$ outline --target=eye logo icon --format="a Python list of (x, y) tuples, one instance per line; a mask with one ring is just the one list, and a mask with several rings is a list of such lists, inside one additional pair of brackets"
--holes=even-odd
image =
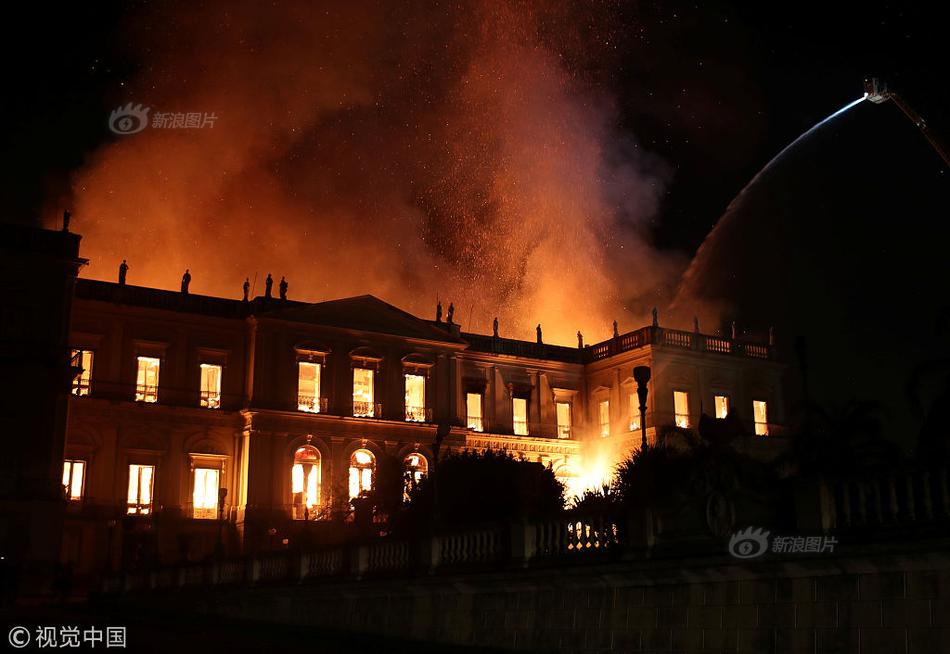
[(134, 105), (130, 101), (127, 105), (119, 107), (111, 112), (109, 120), (109, 127), (112, 132), (121, 135), (127, 135), (134, 134), (141, 131), (148, 126), (148, 117), (149, 107), (144, 107), (140, 104)]
[(748, 528), (736, 532), (730, 537), (728, 548), (731, 555), (740, 559), (751, 559), (756, 558), (762, 555), (768, 550), (769, 544), (768, 540), (770, 532), (761, 528), (748, 527)]

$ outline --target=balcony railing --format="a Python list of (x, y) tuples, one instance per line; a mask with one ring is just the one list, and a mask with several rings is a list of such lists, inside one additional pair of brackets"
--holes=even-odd
[(298, 402), (297, 407), (298, 411), (313, 413), (324, 413), (327, 411), (328, 401), (326, 397), (318, 397), (311, 395), (298, 395), (297, 400)]
[(382, 404), (364, 401), (353, 400), (353, 416), (358, 417), (378, 417), (382, 415)]
[(432, 410), (426, 407), (406, 406), (405, 409), (405, 420), (411, 422), (432, 422)]
[(158, 396), (158, 385), (147, 385), (137, 384), (136, 389), (135, 400), (140, 402), (153, 403), (157, 402)]
[(91, 391), (90, 379), (84, 379), (80, 377), (74, 383), (72, 389), (72, 393), (77, 396), (89, 396)]
[(646, 327), (603, 342), (585, 348), (587, 361), (598, 361), (628, 351), (651, 345), (657, 345), (675, 348), (762, 359), (770, 359), (773, 355), (773, 348), (770, 344), (749, 342), (702, 334), (695, 332), (655, 327)]
[(466, 424), (468, 429), (471, 429), (478, 432), (484, 432), (484, 427), (483, 420), (481, 416), (468, 416)]
[(557, 432), (558, 438), (567, 439), (571, 438), (571, 427), (567, 425), (558, 425)]
[(145, 503), (129, 502), (127, 505), (127, 514), (132, 515), (149, 515), (152, 511), (152, 503)]
[(221, 393), (218, 391), (201, 391), (200, 396), (200, 406), (203, 407), (213, 409), (219, 409), (221, 406)]
[(528, 425), (527, 421), (519, 420), (513, 420), (513, 431), (515, 435), (528, 435)]

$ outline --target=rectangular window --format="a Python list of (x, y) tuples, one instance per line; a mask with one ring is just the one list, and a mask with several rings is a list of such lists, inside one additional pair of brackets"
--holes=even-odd
[(217, 409), (221, 407), (221, 388), (222, 366), (211, 364), (200, 364), (200, 406), (208, 408)]
[(674, 391), (674, 421), (675, 425), (681, 428), (689, 428), (689, 408), (688, 393), (684, 391)]
[(610, 417), (609, 400), (604, 400), (599, 403), (599, 419), (600, 437), (606, 437), (610, 436)]
[(641, 420), (638, 396), (636, 392), (632, 392), (629, 397), (629, 431), (635, 431), (641, 429)]
[(528, 435), (527, 408), (527, 400), (523, 398), (513, 398), (512, 402), (513, 416), (513, 431), (515, 435)]
[(466, 397), (467, 419), (467, 427), (475, 431), (480, 432), (484, 430), (482, 415), (482, 395), (479, 393), (467, 393)]
[(63, 477), (62, 481), (65, 491), (65, 498), (71, 501), (78, 501), (82, 499), (84, 492), (84, 483), (85, 461), (79, 460), (66, 459), (64, 462)]
[(374, 397), (374, 370), (365, 368), (353, 368), (353, 415), (360, 417), (373, 417), (375, 412)]
[(729, 396), (717, 395), (714, 397), (715, 411), (715, 417), (718, 419), (724, 419), (728, 416), (729, 410)]
[(557, 432), (559, 438), (570, 438), (572, 425), (571, 420), (571, 404), (568, 402), (559, 402), (556, 404), (557, 422)]
[(405, 374), (405, 417), (407, 421), (420, 422), (425, 422), (426, 418), (425, 383), (425, 376), (417, 374)]
[(89, 396), (91, 389), (91, 381), (93, 361), (94, 355), (93, 351), (73, 349), (72, 354), (74, 365), (79, 365), (82, 369), (80, 375), (73, 380), (72, 393), (77, 396)]
[(303, 361), (298, 361), (298, 410), (304, 412), (319, 413), (321, 408), (320, 395), (320, 386), (321, 364)]
[(136, 390), (135, 400), (149, 403), (153, 403), (157, 402), (158, 396), (159, 376), (160, 368), (160, 359), (152, 357), (139, 356), (137, 359), (137, 367)]
[(197, 519), (213, 519), (217, 517), (220, 470), (212, 468), (195, 468), (193, 478), (193, 517)]
[(129, 466), (129, 478), (127, 500), (127, 514), (147, 515), (151, 513), (152, 507), (154, 472), (154, 466), (133, 464)]
[(754, 400), (753, 404), (754, 426), (756, 435), (765, 436), (769, 434), (769, 429), (767, 407), (767, 403), (764, 401)]

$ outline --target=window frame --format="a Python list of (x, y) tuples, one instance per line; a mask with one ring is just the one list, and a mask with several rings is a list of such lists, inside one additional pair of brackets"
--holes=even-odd
[[(597, 399), (597, 419), (598, 433), (601, 438), (608, 438), (611, 434), (610, 406), (610, 402), (609, 398)], [(606, 422), (604, 422), (604, 407), (606, 404)]]
[[(322, 413), (324, 410), (324, 403), (322, 397), (322, 377), (324, 366), (324, 362), (308, 357), (298, 357), (296, 364), (296, 377), (297, 381), (296, 386), (297, 410), (306, 413)], [(314, 379), (314, 395), (301, 395), (301, 371), (307, 366), (312, 366), (316, 368)], [(312, 398), (309, 405), (301, 401), (301, 398)]]
[[(465, 401), (466, 411), (466, 428), (479, 433), (484, 433), (485, 429), (484, 410), (485, 396), (484, 392), (480, 392), (466, 391)], [(469, 401), (470, 396), (476, 396), (479, 398), (478, 402), (479, 412), (478, 416), (471, 416), (469, 410), (470, 406)], [(476, 422), (475, 426), (472, 424), (474, 419)]]
[[(199, 405), (201, 408), (216, 409), (221, 409), (222, 401), (222, 391), (223, 383), (224, 365), (220, 363), (205, 361), (199, 363)], [(214, 399), (216, 404), (212, 406), (212, 400), (211, 391), (204, 390), (204, 371), (211, 368), (218, 368), (217, 381), (217, 388)]]
[[(755, 436), (760, 436), (764, 437), (770, 435), (769, 421), (768, 400), (766, 399), (752, 399), (753, 407), (753, 424)], [(761, 403), (763, 410), (765, 421), (763, 422), (758, 420), (756, 405)], [(760, 433), (760, 426), (762, 426), (762, 430)]]
[[(64, 491), (66, 499), (71, 503), (75, 503), (80, 502), (85, 499), (86, 489), (86, 477), (88, 469), (88, 460), (70, 457), (64, 458), (64, 466), (63, 475), (64, 479), (67, 477), (66, 472), (67, 464), (69, 467), (69, 483), (64, 483)], [(74, 497), (72, 491), (72, 487), (75, 475), (74, 468), (76, 463), (82, 464), (82, 468), (79, 494)]]
[[(428, 476), (429, 468), (429, 462), (427, 457), (419, 451), (407, 453), (403, 458), (404, 489), (403, 496), (403, 502), (410, 500), (410, 493), (411, 489), (419, 484)], [(418, 457), (421, 461), (423, 465), (408, 466), (408, 460), (413, 457)]]
[[(424, 371), (406, 367), (403, 371), (404, 397), (404, 416), (406, 421), (420, 423), (427, 422), (428, 408), (428, 370)], [(421, 379), (422, 397), (422, 406), (409, 405), (409, 377)]]
[[(352, 366), (351, 383), (352, 413), (353, 417), (372, 418), (377, 417), (376, 404), (376, 388), (377, 370), (375, 366), (364, 365), (360, 363)], [(356, 374), (357, 370), (364, 371), (370, 374), (370, 383), (369, 385), (371, 397), (369, 401), (357, 399)], [(359, 405), (365, 405), (364, 410), (360, 410)]]
[[(155, 507), (155, 484), (158, 468), (157, 464), (151, 463), (140, 463), (129, 461), (126, 466), (127, 475), (126, 494), (126, 515), (144, 517), (153, 515)], [(141, 501), (142, 497), (141, 472), (143, 468), (150, 468), (151, 472), (149, 480), (149, 503), (144, 505)], [(131, 489), (132, 471), (133, 467), (138, 468), (136, 501), (133, 505), (129, 493)]]
[[(690, 408), (690, 404), (689, 400), (690, 394), (688, 390), (680, 389), (673, 389), (673, 424), (677, 427), (683, 429), (689, 429), (691, 424)], [(677, 396), (681, 394), (685, 397), (686, 413), (680, 413), (677, 409)], [(679, 418), (684, 418), (681, 424)]]
[(641, 430), (642, 420), (645, 416), (641, 416), (639, 406), (639, 397), (635, 388), (633, 388), (628, 395), (628, 431), (633, 432)]
[[(519, 436), (526, 436), (530, 435), (529, 418), (529, 399), (521, 396), (515, 395), (511, 398), (512, 418), (512, 434)], [(516, 403), (523, 404), (524, 411), (523, 420), (518, 420), (516, 416), (515, 409)]]
[[(291, 518), (296, 521), (311, 521), (318, 518), (324, 501), (323, 476), (323, 453), (312, 442), (300, 444), (294, 448), (291, 455), (290, 478), (289, 488), (291, 497)], [(316, 474), (316, 487), (315, 491), (316, 497), (312, 503), (308, 501), (308, 476), (304, 469), (304, 463), (312, 466), (310, 472)], [(295, 491), (294, 481), (295, 471), (297, 465), (301, 466), (301, 476), (302, 487), (301, 491)], [(314, 456), (298, 458), (298, 453), (305, 450), (313, 451)], [(296, 499), (298, 492), (303, 495), (299, 514)]]
[[(557, 435), (559, 439), (570, 439), (573, 435), (573, 402), (569, 400), (555, 400), (555, 414)], [(566, 433), (563, 429), (563, 426), (560, 420), (560, 416), (559, 407), (563, 405), (567, 406), (567, 424)]]
[[(79, 362), (83, 370), (73, 381), (71, 388), (71, 394), (77, 397), (86, 397), (91, 395), (92, 378), (93, 370), (95, 363), (95, 350), (90, 348), (72, 347), (71, 354), (73, 359), (79, 354)], [(89, 364), (87, 368), (83, 360), (87, 353), (89, 356)]]
[[(713, 397), (714, 417), (718, 419), (724, 419), (728, 416), (731, 409), (731, 398), (729, 394), (725, 393), (714, 393)], [(719, 401), (720, 399), (724, 400), (725, 408), (725, 415), (720, 417), (719, 412)]]
[[(365, 493), (370, 493), (376, 488), (377, 462), (377, 457), (375, 453), (366, 447), (361, 447), (352, 451), (349, 455), (347, 469), (347, 492), (349, 501), (363, 497)], [(358, 453), (368, 453), (371, 460), (367, 463), (361, 463), (356, 461)], [(367, 470), (370, 471), (370, 482), (368, 488), (364, 488), (364, 474)], [(353, 472), (357, 470), (357, 487), (358, 491), (356, 495), (353, 494), (354, 485)]]
[[(136, 354), (135, 391), (135, 401), (150, 404), (158, 403), (161, 381), (161, 372), (163, 361), (163, 357), (146, 354)], [(139, 374), (142, 370), (142, 363), (145, 361), (157, 362), (155, 380), (155, 384), (150, 386), (147, 382), (147, 369), (143, 376), (146, 383), (139, 384)]]

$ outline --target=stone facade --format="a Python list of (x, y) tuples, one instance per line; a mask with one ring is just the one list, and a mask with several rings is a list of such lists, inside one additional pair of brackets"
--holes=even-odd
[[(633, 366), (646, 365), (654, 369), (645, 421), (648, 439), (674, 419), (673, 390), (688, 392), (688, 420), (695, 425), (701, 411), (711, 413), (715, 393), (730, 397), (731, 407), (753, 433), (752, 399), (768, 402), (770, 436), (759, 439), (764, 446), (776, 442), (784, 418), (780, 366), (771, 347), (652, 326), (580, 349), (466, 333), (458, 325), (417, 318), (371, 296), (309, 304), (263, 297), (240, 301), (79, 279), (71, 319), (70, 346), (92, 354), (70, 401), (65, 458), (84, 466), (83, 490), (68, 505), (63, 555), (83, 572), (141, 564), (201, 559), (217, 548), (231, 553), (292, 547), (317, 536), (321, 542), (344, 537), (346, 526), (313, 518), (343, 514), (353, 493), (355, 452), (367, 453), (371, 459), (417, 455), (431, 466), (437, 442), (443, 451), (501, 449), (548, 466), (571, 487), (600, 481), (618, 459), (640, 444), (640, 429), (632, 424)], [(295, 515), (295, 455), (304, 450), (316, 473), (319, 499)], [(195, 507), (197, 470), (210, 471), (224, 502)], [(408, 420), (406, 374), (422, 380), (424, 403)], [(132, 482), (132, 487), (147, 485), (148, 505), (142, 512), (129, 506), (130, 480), (144, 468), (149, 476)], [(299, 378), (301, 362), (317, 371), (316, 395), (303, 398)], [(354, 375), (371, 371), (371, 402), (356, 403)], [(201, 366), (215, 367), (220, 379), (210, 407)], [(151, 362), (158, 381), (144, 376), (142, 359)], [(558, 418), (558, 403), (568, 406), (569, 424)], [(609, 404), (609, 421), (601, 421), (602, 401)]]

